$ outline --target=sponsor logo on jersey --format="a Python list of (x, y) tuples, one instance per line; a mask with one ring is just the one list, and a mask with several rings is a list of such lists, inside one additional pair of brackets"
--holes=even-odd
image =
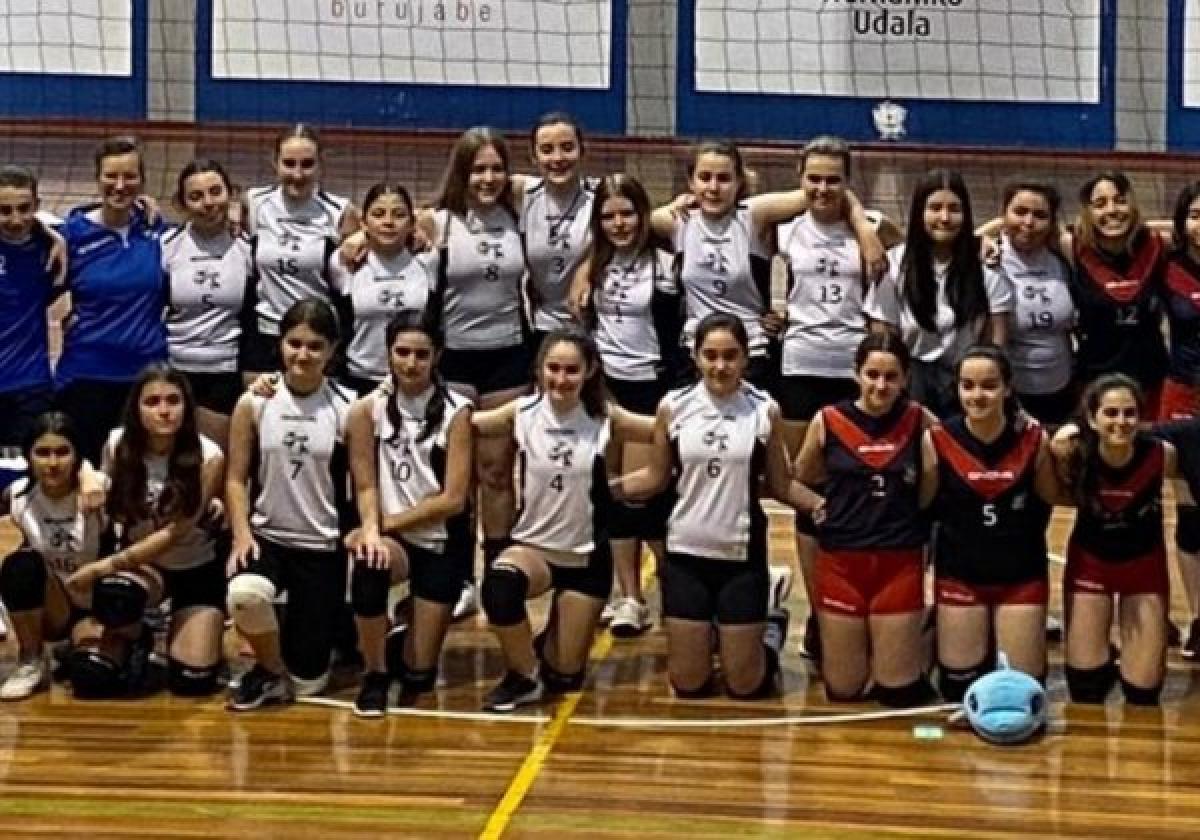
[(871, 443), (863, 444), (857, 447), (856, 451), (861, 454), (880, 453), (888, 453), (896, 451), (896, 446), (892, 443), (888, 441), (880, 441)]
[(972, 482), (979, 481), (1010, 481), (1016, 479), (1016, 474), (1010, 470), (970, 470), (966, 476), (967, 480)]

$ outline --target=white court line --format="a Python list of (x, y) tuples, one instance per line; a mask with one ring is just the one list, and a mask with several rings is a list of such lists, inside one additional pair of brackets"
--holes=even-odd
[[(550, 722), (552, 718), (548, 716), (518, 715), (482, 712), (464, 712), (445, 710), (433, 710), (402, 707), (389, 707), (388, 714), (413, 717), (482, 722), (505, 722), (541, 724)], [(352, 702), (323, 697), (296, 698), (298, 703), (342, 709), (353, 710), (354, 705)]]
[[(839, 714), (806, 715), (764, 718), (676, 719), (601, 717), (572, 717), (567, 725), (580, 725), (599, 728), (660, 729), (748, 728), (850, 723), (954, 713), (962, 708), (959, 704), (939, 704), (908, 709), (891, 709)], [(402, 707), (389, 707), (388, 714), (398, 716), (497, 723), (502, 722), (539, 724), (547, 723), (552, 719), (547, 716), (513, 715), (496, 713), (418, 709)], [(353, 702), (320, 697), (301, 698), (296, 702), (333, 708), (353, 710)]]

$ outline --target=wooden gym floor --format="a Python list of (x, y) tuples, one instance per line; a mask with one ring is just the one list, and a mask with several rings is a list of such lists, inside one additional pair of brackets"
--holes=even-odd
[[(796, 586), (782, 697), (757, 703), (674, 701), (666, 687), (664, 638), (656, 630), (635, 641), (598, 638), (585, 692), (509, 717), (478, 716), (481, 697), (501, 673), (497, 651), (480, 618), (456, 626), (447, 644), (442, 687), (418, 706), (377, 721), (358, 721), (348, 707), (354, 695), (353, 675), (345, 674), (330, 700), (234, 716), (215, 699), (191, 702), (159, 694), (138, 702), (75, 702), (60, 685), (26, 702), (0, 706), (0, 836), (211, 837), (762, 837), (1194, 837), (1200, 822), (1200, 717), (1193, 672), (1173, 651), (1162, 710), (1127, 709), (1116, 699), (1101, 709), (1068, 706), (1059, 667), (1052, 668), (1052, 723), (1046, 736), (1017, 748), (990, 747), (936, 709), (908, 717), (869, 719), (873, 705), (829, 706), (808, 663), (794, 652), (806, 607)], [(778, 519), (771, 535), (776, 558), (791, 555), (790, 530)], [(1059, 547), (1069, 519), (1058, 517), (1052, 530)], [(1172, 605), (1177, 622), (1185, 616), (1178, 587)]]

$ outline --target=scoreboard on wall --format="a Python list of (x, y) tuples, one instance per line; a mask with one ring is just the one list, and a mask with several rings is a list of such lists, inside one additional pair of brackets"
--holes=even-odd
[(794, 139), (827, 132), (858, 140), (877, 139), (992, 146), (1111, 147), (1114, 139), (1112, 68), (1115, 32), (1115, 0), (681, 0), (678, 89), (679, 133)]

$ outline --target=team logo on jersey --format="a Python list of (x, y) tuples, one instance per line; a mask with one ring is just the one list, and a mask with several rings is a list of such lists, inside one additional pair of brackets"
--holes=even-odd
[(286, 230), (282, 230), (278, 236), (278, 241), (281, 248), (288, 248), (294, 252), (298, 252), (301, 247), (301, 237), (296, 234)]
[(559, 465), (563, 469), (572, 467), (573, 449), (572, 445), (560, 440), (554, 446), (550, 451), (547, 456), (551, 461)]
[(714, 449), (719, 452), (723, 452), (728, 451), (728, 444), (729, 434), (716, 430), (711, 430), (706, 432), (702, 440), (704, 445)]
[(875, 106), (872, 111), (874, 125), (882, 140), (897, 140), (906, 136), (907, 130), (905, 125), (909, 110), (897, 103), (889, 101), (884, 101)]
[(220, 273), (218, 270), (204, 269), (199, 269), (193, 273), (193, 282), (195, 285), (215, 289), (220, 289)]
[(377, 300), (380, 305), (384, 307), (390, 307), (397, 310), (403, 309), (405, 305), (404, 289), (389, 289), (385, 288), (378, 291)]
[(297, 456), (304, 455), (309, 452), (309, 436), (306, 432), (289, 431), (283, 436), (282, 443), (287, 448), (290, 454)]
[(728, 273), (731, 260), (718, 245), (706, 243), (698, 265), (715, 273), (722, 274)]

